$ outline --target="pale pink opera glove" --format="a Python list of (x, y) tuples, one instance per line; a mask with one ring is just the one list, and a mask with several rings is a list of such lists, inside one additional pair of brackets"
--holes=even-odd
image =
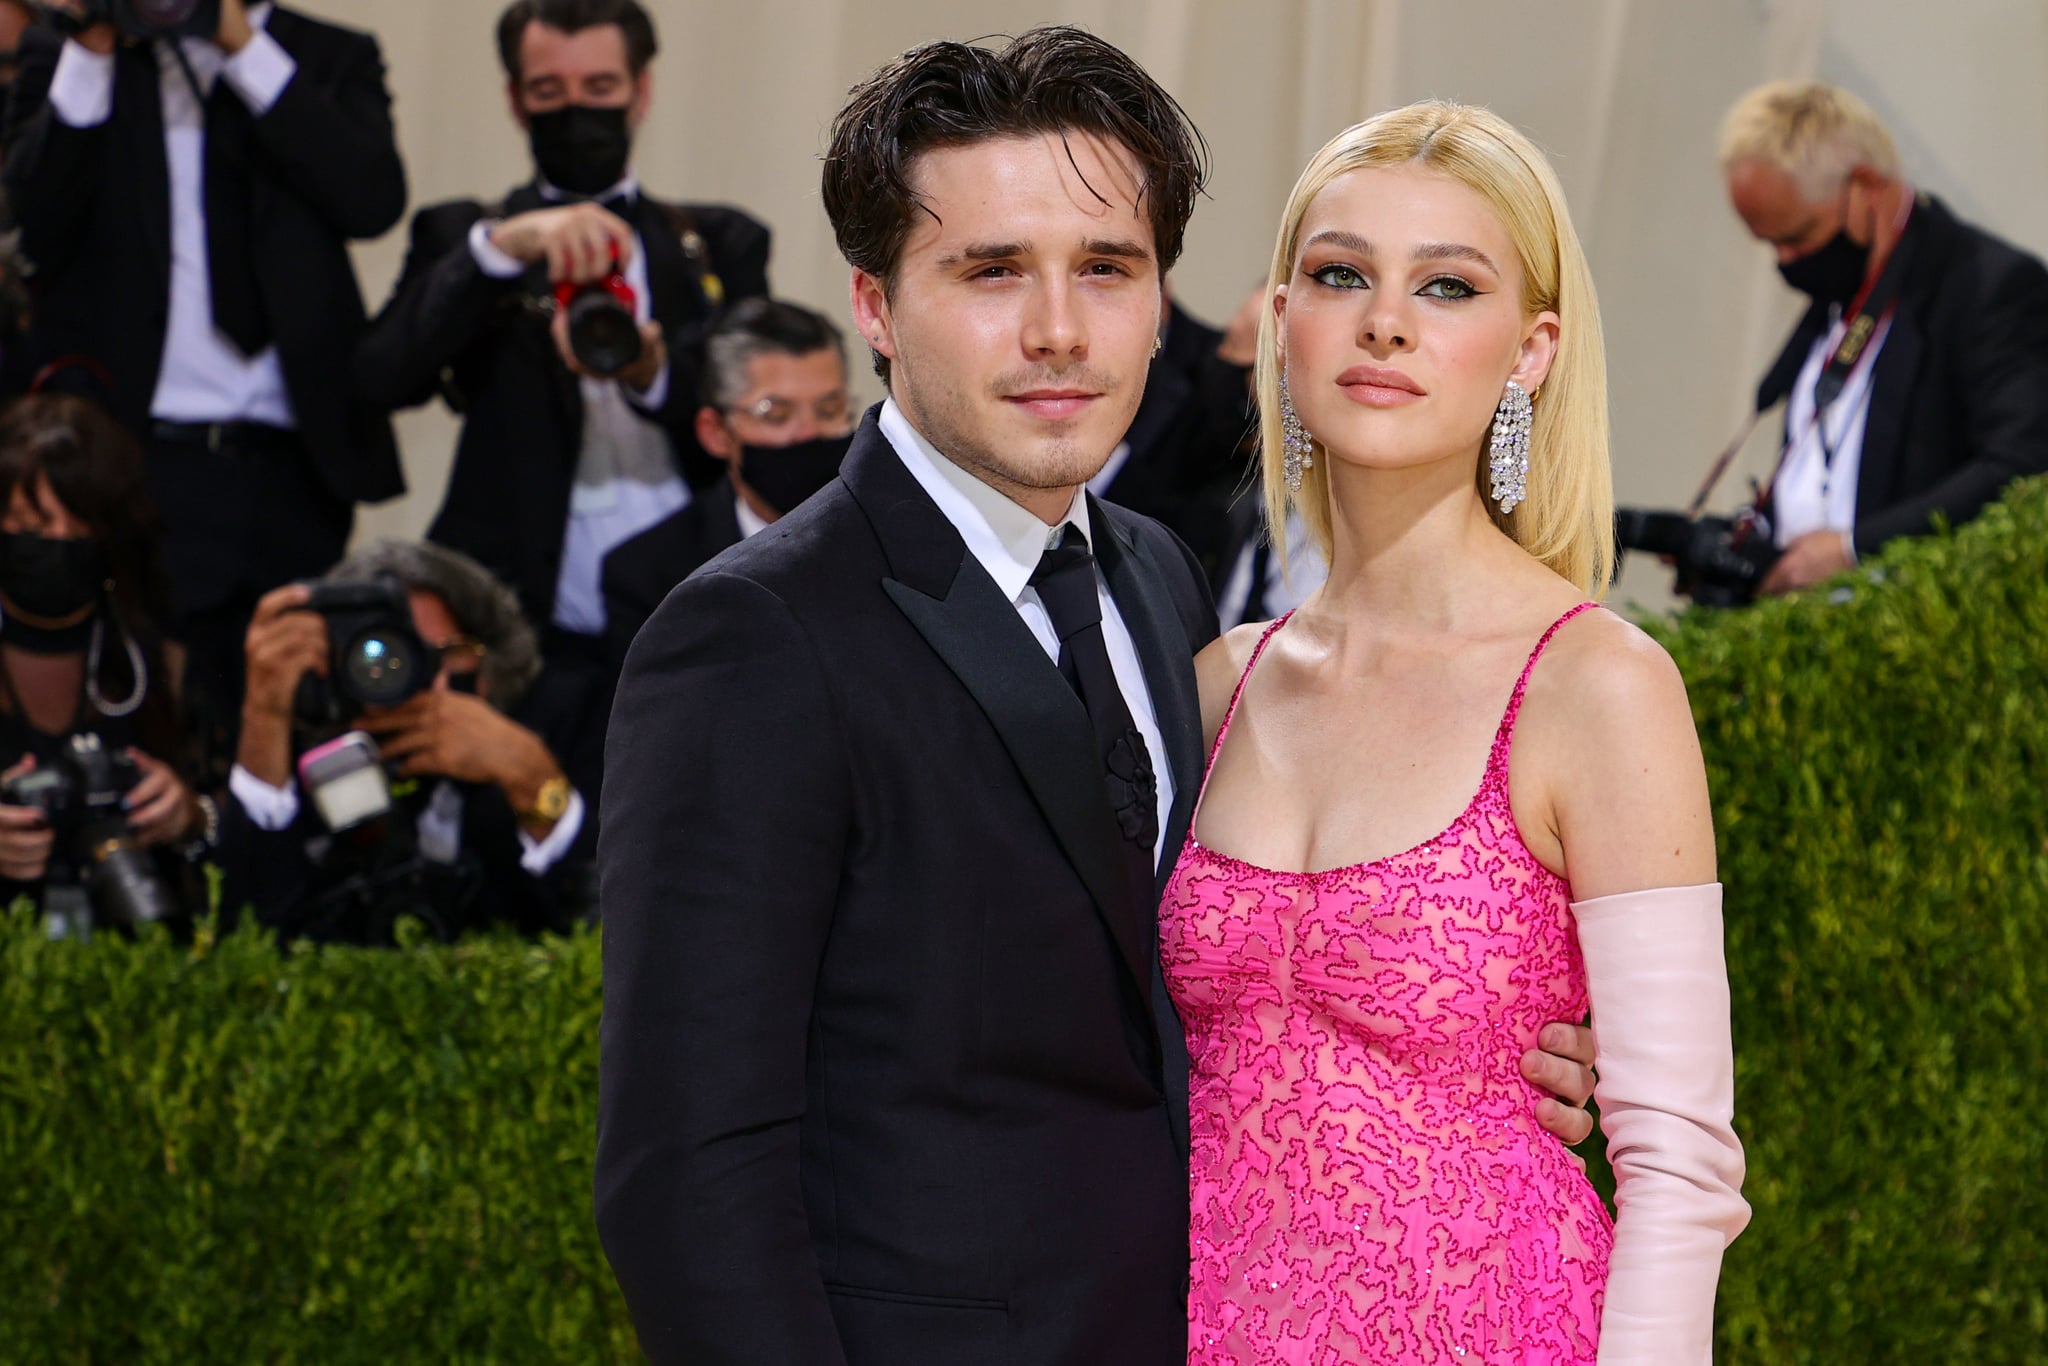
[(1722, 938), (1720, 883), (1615, 894), (1572, 904), (1588, 979), (1598, 1076), (1595, 1095), (1617, 1184), (1617, 1221), (1599, 1340), (1598, 1366), (1704, 1366), (1712, 1360), (1713, 1307), (1723, 1251), (1749, 1220), (1749, 1207), (1739, 1193), (1744, 1174), (1743, 1150), (1733, 1128), (1734, 1090), (1729, 993)]

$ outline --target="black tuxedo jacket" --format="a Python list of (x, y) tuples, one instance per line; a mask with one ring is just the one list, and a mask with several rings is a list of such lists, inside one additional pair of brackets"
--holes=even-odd
[(608, 658), (616, 675), (636, 634), (671, 590), (698, 568), (743, 538), (736, 510), (737, 494), (729, 479), (721, 479), (688, 505), (612, 550), (603, 561), (601, 581), (605, 609)]
[[(494, 207), (467, 200), (434, 205), (415, 214), (407, 257), (394, 292), (357, 349), (357, 377), (365, 392), (386, 408), (414, 407), (440, 394), (464, 419), (449, 486), (428, 538), (469, 554), (515, 588), (530, 619), (543, 626), (550, 620), (573, 481), (583, 435), (583, 406), (579, 381), (561, 362), (537, 302), (553, 296), (543, 266), (508, 281), (485, 275), (468, 248), (468, 231), (480, 217), (513, 215), (549, 205), (531, 182)], [(682, 473), (700, 485), (724, 470), (697, 450), (692, 428), (699, 403), (696, 355), (721, 295), (725, 302), (768, 292), (769, 229), (739, 210), (717, 206), (664, 204), (641, 193), (625, 213), (646, 248), (651, 313), (666, 331), (671, 375), (662, 410), (648, 415), (665, 427)]]
[[(835, 483), (671, 592), (631, 649), (611, 725), (600, 857), (605, 979), (596, 1205), (600, 1236), (653, 1361), (760, 1366), (1177, 1365), (1185, 1360), (1185, 1047), (1158, 980), (1154, 904), (1133, 905), (1085, 710), (1020, 617), (888, 445), (870, 412)], [(1177, 788), (1165, 845), (1169, 865), (1185, 833), (1203, 758), (1192, 654), (1215, 633), (1208, 593), (1185, 548), (1155, 522), (1096, 503), (1096, 553), (1143, 662)]]
[[(405, 488), (388, 418), (350, 388), (350, 358), (365, 325), (365, 310), (346, 247), (347, 239), (376, 237), (397, 223), (405, 208), (405, 178), (393, 134), (379, 48), (373, 37), (276, 8), (265, 27), (298, 67), (276, 103), (259, 119), (231, 100), (234, 117), (207, 136), (244, 138), (253, 181), (250, 235), (258, 283), (300, 432), (326, 489), (342, 504), (390, 498)], [(4, 177), (26, 255), (35, 263), (33, 348), (41, 361), (78, 352), (98, 359), (112, 378), (114, 408), (127, 425), (145, 434), (161, 364), (169, 308), (170, 202), (157, 60), (145, 44), (118, 47), (112, 117), (94, 129), (70, 129), (45, 101), (60, 44), (38, 33), (22, 45), (24, 63), (42, 68), (18, 87), (10, 120), (18, 130), (6, 151)]]
[(1103, 495), (1118, 505), (1162, 521), (1187, 544), (1211, 578), (1230, 551), (1233, 529), (1229, 510), (1248, 469), (1238, 450), (1253, 424), (1245, 370), (1216, 356), (1223, 334), (1170, 302), (1161, 352), (1151, 363), (1140, 407), (1125, 438), (1132, 450)]
[[(1894, 536), (1927, 533), (1937, 512), (1954, 526), (1970, 519), (2017, 477), (2048, 471), (2048, 272), (2040, 260), (1959, 219), (1937, 197), (1921, 196), (1905, 231), (1912, 250), (1886, 340), (1875, 362), (1859, 474), (1854, 541), (1858, 554), (1872, 553)], [(1759, 410), (1787, 397), (1814, 343), (1829, 327), (1828, 309), (1818, 304), (1808, 310), (1759, 388)]]

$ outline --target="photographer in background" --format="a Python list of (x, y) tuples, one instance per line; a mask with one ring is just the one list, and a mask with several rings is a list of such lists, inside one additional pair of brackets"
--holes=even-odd
[[(157, 562), (162, 535), (146, 486), (141, 452), (128, 432), (106, 412), (78, 396), (47, 394), (21, 398), (0, 413), (0, 761), (10, 765), (0, 777), (0, 901), (25, 892), (41, 897), (56, 920), (59, 879), (66, 893), (92, 888), (88, 925), (162, 919), (187, 879), (174, 850), (211, 839), (218, 827), (217, 809), (193, 790), (188, 743), (170, 680), (160, 628), (165, 587)], [(104, 897), (106, 859), (133, 850), (152, 850), (155, 870), (137, 865), (137, 876), (160, 880), (158, 891), (111, 906)], [(66, 917), (85, 912), (85, 897), (72, 896)], [(66, 781), (84, 766), (94, 781)], [(88, 810), (90, 789), (98, 789), (98, 810)]]
[(1968, 521), (2015, 478), (2048, 470), (2048, 274), (2040, 260), (1957, 218), (1937, 197), (1916, 193), (1903, 178), (1893, 140), (1868, 105), (1847, 91), (1817, 82), (1780, 82), (1755, 89), (1737, 101), (1724, 122), (1719, 158), (1732, 206), (1753, 236), (1773, 249), (1786, 283), (1813, 301), (1758, 391), (1758, 411), (1789, 398), (1784, 455), (1759, 508), (1780, 554), (1761, 579), (1760, 593), (1785, 593), (1816, 584), (1897, 536), (1927, 533), (1938, 514), (1951, 526)]
[(177, 7), (122, 0), (64, 0), (44, 10), (70, 36), (24, 46), (3, 176), (33, 274), (31, 346), (41, 362), (72, 354), (93, 357), (112, 378), (111, 409), (145, 444), (149, 485), (164, 516), (173, 636), (187, 647), (212, 741), (223, 760), (239, 699), (242, 635), (260, 593), (330, 565), (347, 544), (355, 503), (392, 497), (404, 488), (389, 420), (352, 394), (349, 361), (366, 319), (346, 243), (381, 235), (403, 215), (405, 187), (376, 40), (269, 3), (222, 0), (192, 6), (197, 23), (168, 23)]
[(578, 732), (582, 717), (535, 685), (541, 669), (534, 636), (511, 592), (468, 557), (432, 544), (378, 541), (353, 553), (325, 576), (324, 585), (395, 584), (393, 611), (410, 612), (384, 639), (411, 631), (432, 669), (397, 706), (352, 708), (343, 722), (368, 739), (345, 737), (377, 766), (352, 777), (377, 783), (376, 767), (387, 772), (390, 810), (356, 828), (331, 829), (329, 808), (301, 798), (307, 756), (325, 735), (310, 732), (307, 677), (325, 681), (315, 692), (342, 693), (363, 661), (337, 658), (338, 640), (309, 585), (290, 585), (265, 595), (246, 639), (249, 675), (231, 802), (223, 823), (224, 906), (252, 906), (259, 919), (289, 935), (385, 943), (395, 912), (418, 914), (443, 939), (491, 921), (506, 921), (526, 932), (567, 929), (585, 909), (591, 830), (586, 800), (569, 774), (579, 750), (593, 754), (603, 737)]
[(706, 452), (726, 463), (726, 474), (682, 509), (616, 547), (604, 559), (601, 577), (611, 669), (615, 676), (636, 633), (675, 585), (723, 550), (769, 526), (837, 476), (857, 418), (850, 400), (844, 340), (838, 328), (823, 316), (795, 304), (763, 297), (743, 300), (727, 311), (705, 341), (701, 404), (695, 418), (696, 437)]
[(591, 712), (601, 718), (607, 697), (600, 563), (610, 549), (689, 503), (695, 483), (710, 483), (720, 471), (695, 448), (698, 346), (719, 305), (767, 292), (768, 229), (736, 208), (661, 202), (644, 193), (629, 166), (632, 141), (649, 114), (657, 40), (651, 18), (636, 0), (515, 0), (499, 19), (498, 40), (512, 116), (529, 141), (536, 176), (493, 205), (462, 199), (419, 211), (401, 277), (357, 355), (364, 389), (388, 407), (416, 406), (439, 394), (465, 418), (446, 495), (428, 538), (470, 555), (512, 586), (541, 638), (549, 672), (583, 679)]

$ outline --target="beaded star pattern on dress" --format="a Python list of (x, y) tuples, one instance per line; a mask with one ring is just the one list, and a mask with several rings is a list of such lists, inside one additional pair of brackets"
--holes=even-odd
[(1489, 464), (1492, 497), (1498, 502), (1504, 515), (1525, 499), (1530, 432), (1533, 418), (1533, 406), (1529, 395), (1516, 380), (1508, 380), (1491, 426)]
[[(1161, 903), (1161, 952), (1165, 978), (1186, 1027), (1191, 1067), (1189, 1366), (1320, 1366), (1515, 1363), (1519, 1366), (1593, 1366), (1613, 1230), (1604, 1207), (1561, 1143), (1535, 1123), (1539, 1094), (1519, 1073), (1519, 1058), (1547, 1021), (1583, 1019), (1589, 1001), (1565, 881), (1539, 863), (1521, 839), (1510, 810), (1507, 756), (1528, 678), (1548, 641), (1585, 603), (1549, 627), (1520, 675), (1493, 741), (1478, 793), (1445, 831), (1412, 849), (1368, 863), (1308, 874), (1270, 871), (1203, 847), (1191, 831)], [(1209, 759), (1212, 770), (1251, 672), (1284, 617), (1267, 630), (1239, 683)]]

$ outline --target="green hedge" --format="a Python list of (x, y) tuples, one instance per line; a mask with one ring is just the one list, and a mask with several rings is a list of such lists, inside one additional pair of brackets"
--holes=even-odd
[[(1714, 784), (1736, 1006), (1740, 1114), (1756, 1220), (1729, 1256), (1721, 1298), (1721, 1358), (1730, 1362), (2039, 1361), (2048, 1337), (2048, 1063), (2048, 796), (2048, 487), (2030, 486), (1956, 535), (1901, 544), (1833, 593), (1654, 625), (1687, 673)], [(588, 1215), (599, 981), (595, 938), (282, 954), (253, 933), (181, 949), (161, 939), (50, 945), (27, 914), (0, 922), (0, 1359), (27, 1362), (633, 1361), (630, 1331)]]

